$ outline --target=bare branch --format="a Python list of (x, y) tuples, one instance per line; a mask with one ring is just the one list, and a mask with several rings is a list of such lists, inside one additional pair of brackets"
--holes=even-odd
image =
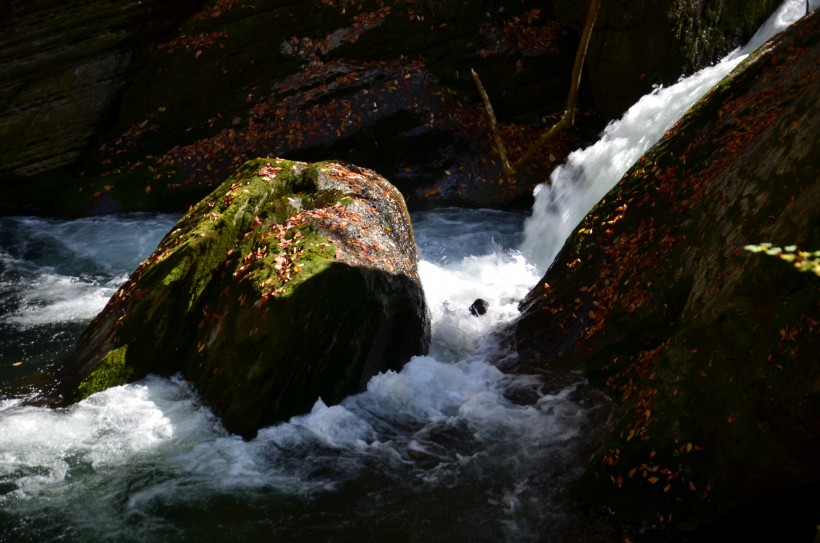
[(577, 100), (578, 91), (583, 70), (583, 66), (592, 34), (592, 30), (596, 20), (600, 5), (600, 0), (591, 0), (587, 17), (582, 33), (573, 68), (572, 79), (570, 87), (567, 105), (567, 113), (570, 117), (570, 125), (574, 124), (574, 117)]
[(510, 164), (497, 124), (497, 120), (494, 113), (488, 96), (476, 72), (471, 69), (471, 73), (484, 102), (489, 117), (495, 145), (500, 157), (505, 176), (508, 180), (525, 164), (532, 159), (543, 146), (561, 131), (572, 126), (574, 122), (578, 93), (583, 67), (593, 28), (600, 6), (600, 0), (591, 0), (587, 16), (576, 55), (572, 73), (565, 112), (557, 122), (539, 137), (515, 163)]
[(471, 68), (471, 74), (475, 82), (481, 96), (484, 102), (485, 107), (490, 123), (493, 136), (495, 143), (496, 149), (500, 158), (502, 167), (507, 178), (509, 178), (515, 173), (507, 156), (506, 150), (497, 125), (497, 120), (488, 95), (478, 75), (475, 70)]

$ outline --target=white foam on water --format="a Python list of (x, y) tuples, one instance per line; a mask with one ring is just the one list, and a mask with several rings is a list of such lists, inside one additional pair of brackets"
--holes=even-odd
[[(490, 518), (506, 527), (497, 537), (483, 525), (476, 528), (486, 538), (518, 540), (538, 538), (527, 530), (527, 522), (542, 518), (544, 484), (554, 485), (575, 468), (564, 464), (583, 435), (590, 431), (590, 414), (599, 407), (581, 392), (581, 382), (545, 394), (538, 379), (505, 375), (491, 363), (499, 355), (490, 334), (517, 314), (516, 303), (539, 278), (532, 264), (512, 249), (521, 239), (502, 225), (521, 221), (502, 214), (449, 210), (420, 217), (415, 226), (422, 257), (420, 272), (433, 317), (432, 355), (413, 358), (401, 371), (375, 375), (364, 392), (331, 407), (318, 400), (311, 412), (262, 430), (249, 442), (228, 434), (183, 379), (148, 378), (138, 383), (108, 389), (68, 409), (56, 410), (27, 406), (14, 399), (0, 401), (0, 520), (16, 522), (13, 532), (40, 530), (54, 539), (159, 541), (176, 539), (217, 538), (225, 525), (248, 530), (258, 524), (261, 533), (292, 533), (333, 513), (333, 501), (314, 501), (335, 492), (344, 492), (336, 505), (340, 529), (377, 520), (368, 515), (395, 494), (412, 501), (411, 515), (435, 517), (454, 500), (469, 501), (483, 521)], [(579, 219), (697, 98), (737, 63), (741, 54), (668, 88), (654, 91), (608, 128), (600, 142), (575, 154), (554, 174), (552, 186), (540, 190), (523, 246), (541, 268), (547, 267)], [(23, 262), (1, 280), (23, 282), (20, 291), (36, 290), (7, 317), (20, 325), (87, 317), (94, 309), (78, 310), (76, 305), (95, 309), (112, 286), (98, 283), (96, 296), (70, 283), (83, 274), (62, 270), (40, 250), (35, 260), (7, 252), (4, 262)], [(108, 269), (107, 281), (116, 282), (131, 257), (144, 258), (157, 241), (131, 241), (127, 235), (110, 245), (105, 218), (100, 228), (49, 225), (50, 231), (80, 242), (56, 240), (81, 266), (104, 267), (108, 257), (120, 263)], [(538, 400), (523, 404), (512, 400), (508, 392), (516, 387), (533, 391)], [(467, 310), (477, 297), (489, 301), (489, 313), (478, 318)], [(274, 504), (253, 516), (252, 504)], [(388, 486), (380, 491), (366, 486), (377, 480)], [(304, 518), (310, 507), (319, 507), (315, 517)], [(143, 235), (138, 222), (125, 229)], [(134, 255), (114, 256), (134, 245)], [(235, 508), (221, 509), (224, 499)], [(389, 510), (388, 518), (407, 501)], [(171, 228), (170, 220), (155, 231)], [(284, 508), (284, 517), (270, 518)]]
[(202, 434), (204, 427), (215, 425), (213, 415), (196, 403), (192, 394), (171, 381), (152, 377), (139, 384), (111, 388), (64, 410), (54, 410), (21, 405), (18, 401), (7, 401), (0, 405), (0, 459), (0, 479), (4, 479), (21, 470), (34, 472), (15, 479), (16, 489), (0, 499), (0, 504), (11, 498), (27, 498), (49, 491), (52, 484), (72, 478), (72, 466), (83, 466), (98, 470), (129, 466), (140, 455), (155, 453), (160, 445), (171, 442), (184, 443), (191, 438), (192, 433)]
[(0, 294), (12, 299), (13, 308), (4, 307), (0, 321), (22, 328), (64, 322), (75, 322), (92, 319), (103, 308), (110, 297), (144, 258), (149, 255), (176, 220), (176, 215), (129, 214), (63, 221), (33, 217), (12, 217), (0, 219)]
[[(460, 262), (444, 267), (425, 260), (420, 263), (419, 270), (433, 319), (433, 343), (430, 353), (442, 360), (457, 360), (469, 355), (479, 346), (480, 341), (500, 325), (513, 319), (518, 313), (517, 304), (537, 279), (535, 268), (526, 261), (522, 255), (514, 253), (464, 257)], [(478, 297), (489, 303), (487, 313), (477, 317), (470, 313), (469, 308)]]
[[(162, 511), (206, 503), (215, 495), (289, 496), (302, 500), (335, 491), (347, 481), (358, 480), (375, 470), (388, 479), (405, 477), (411, 486), (437, 487), (455, 485), (464, 469), (479, 474), (496, 462), (489, 451), (512, 445), (523, 459), (515, 443), (524, 436), (528, 450), (539, 451), (570, 444), (591, 408), (568, 398), (563, 405), (517, 405), (504, 395), (516, 379), (500, 372), (486, 355), (495, 347), (488, 338), (498, 325), (517, 315), (516, 303), (535, 280), (533, 269), (522, 256), (508, 248), (521, 238), (500, 232), (512, 217), (519, 233), (521, 217), (497, 212), (450, 210), (431, 214), (417, 228), (420, 239), (428, 240), (420, 269), (433, 317), (433, 351), (443, 356), (416, 356), (400, 371), (374, 376), (366, 392), (329, 407), (318, 398), (312, 412), (260, 431), (256, 439), (247, 442), (228, 434), (183, 379), (149, 378), (134, 384), (111, 388), (63, 411), (23, 406), (14, 400), (0, 406), (0, 482), (13, 488), (0, 497), (3, 509), (26, 515), (38, 510), (47, 518), (59, 511), (57, 520), (91, 536), (124, 534), (138, 519), (144, 536), (170, 526)], [(53, 293), (40, 272), (35, 293), (56, 309), (62, 300), (79, 300), (71, 288), (71, 279), (56, 280)], [(472, 316), (467, 308), (479, 296), (491, 304), (486, 316)], [(448, 237), (460, 237), (455, 250), (447, 250)], [(14, 319), (25, 322), (19, 309)], [(425, 468), (416, 467), (420, 457)]]
[(4, 322), (24, 327), (28, 326), (64, 322), (90, 320), (103, 309), (108, 300), (129, 276), (123, 274), (112, 278), (84, 278), (45, 273), (40, 273), (36, 280), (36, 289), (18, 292), (19, 305), (16, 311), (3, 317)]

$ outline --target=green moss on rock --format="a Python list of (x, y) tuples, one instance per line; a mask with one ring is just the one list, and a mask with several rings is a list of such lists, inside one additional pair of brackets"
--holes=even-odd
[(128, 346), (125, 345), (109, 352), (101, 358), (97, 367), (77, 387), (75, 399), (77, 401), (83, 400), (91, 395), (104, 390), (108, 388), (125, 384), (130, 381), (133, 374), (133, 369), (127, 365), (126, 356)]
[(413, 355), (425, 352), (429, 337), (429, 318), (418, 276), (415, 242), (404, 200), (394, 187), (372, 171), (333, 162), (310, 164), (278, 159), (251, 160), (182, 217), (98, 316), (80, 340), (75, 361), (67, 366), (78, 371), (86, 395), (105, 387), (106, 381), (95, 376), (112, 361), (105, 352), (121, 352), (119, 380), (140, 378), (151, 372), (167, 375), (181, 372), (198, 386), (230, 430), (250, 437), (261, 426), (307, 410), (320, 395), (329, 404), (363, 388), (370, 376), (385, 369), (397, 369)]

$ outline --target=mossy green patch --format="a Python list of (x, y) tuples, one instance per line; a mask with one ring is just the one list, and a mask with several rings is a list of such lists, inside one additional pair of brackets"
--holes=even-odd
[(128, 345), (127, 344), (108, 352), (100, 361), (98, 366), (83, 380), (77, 388), (75, 397), (76, 401), (82, 400), (96, 393), (111, 387), (122, 385), (128, 382), (133, 374), (133, 368), (127, 365), (126, 356)]
[[(369, 377), (385, 368), (393, 369), (425, 348), (430, 328), (416, 269), (417, 256), (406, 207), (398, 191), (374, 172), (336, 163), (309, 164), (278, 159), (259, 159), (248, 162), (183, 216), (119, 291), (79, 341), (77, 356), (81, 364), (102, 360), (74, 396), (84, 397), (101, 389), (152, 373), (169, 375), (180, 372), (199, 386), (208, 401), (224, 416), (226, 427), (248, 437), (262, 424), (309, 409), (318, 394), (333, 401), (362, 388)], [(94, 351), (107, 353), (100, 360)]]

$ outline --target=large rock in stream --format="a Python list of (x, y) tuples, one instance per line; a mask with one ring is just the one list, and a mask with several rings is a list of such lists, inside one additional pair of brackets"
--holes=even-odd
[(364, 389), (369, 378), (380, 371), (399, 369), (411, 356), (426, 353), (429, 340), (429, 316), (418, 274), (415, 240), (403, 198), (393, 186), (372, 171), (333, 162), (310, 164), (273, 159), (251, 161), (189, 211), (109, 302), (80, 339), (74, 357), (63, 367), (61, 381), (66, 400), (78, 400), (108, 387), (136, 380), (150, 373), (169, 375), (180, 372), (197, 387), (221, 417), (228, 430), (251, 438), (259, 428), (309, 410), (318, 397), (331, 404)]
[(584, 498), (619, 518), (657, 526), (698, 527), (725, 520), (732, 540), (760, 534), (777, 535), (773, 540), (812, 541), (818, 519), (817, 502), (820, 476), (820, 277), (778, 257), (743, 249), (766, 241), (791, 252), (820, 250), (820, 118), (817, 107), (820, 102), (820, 13), (801, 20), (749, 59), (701, 101), (636, 165), (578, 226), (539, 285), (522, 301), (522, 313), (514, 328), (524, 370), (583, 371), (591, 381), (605, 388), (618, 403), (611, 430), (589, 465), (581, 485)]

